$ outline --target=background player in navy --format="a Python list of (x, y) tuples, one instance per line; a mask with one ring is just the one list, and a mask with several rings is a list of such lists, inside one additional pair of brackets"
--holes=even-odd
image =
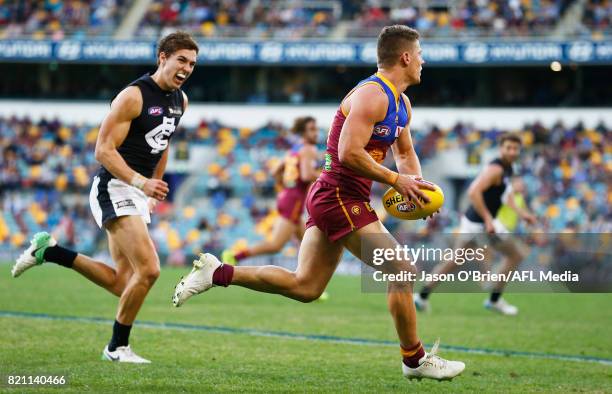
[[(503, 197), (513, 175), (512, 164), (519, 158), (521, 147), (521, 139), (517, 135), (505, 134), (500, 138), (499, 157), (489, 163), (472, 183), (467, 191), (471, 204), (461, 220), (459, 233), (476, 235), (484, 233), (494, 236), (489, 239), (491, 245), (505, 256), (505, 261), (498, 273), (506, 273), (517, 268), (524, 257), (523, 253), (513, 240), (499, 235), (509, 233), (508, 229), (495, 217), (503, 203)], [(507, 315), (514, 315), (518, 314), (518, 308), (504, 300), (501, 295), (506, 282), (498, 282), (493, 284), (491, 295), (484, 303), (485, 308)], [(426, 284), (419, 294), (415, 294), (414, 298), (417, 309), (426, 311), (430, 309), (428, 297), (438, 283), (433, 281)], [(444, 274), (452, 272), (458, 266), (452, 261), (447, 261), (434, 268), (434, 274)], [(536, 221), (535, 217), (525, 210), (520, 210), (520, 214), (522, 219), (532, 224)], [(467, 244), (473, 240), (472, 236), (468, 235), (463, 237), (460, 242)], [(459, 245), (460, 249), (466, 245)]]
[(157, 52), (158, 69), (152, 74), (147, 74), (130, 84), (113, 99), (110, 112), (102, 122), (97, 140), (95, 157), (102, 165), (94, 179), (90, 195), (90, 205), (97, 224), (107, 232), (111, 256), (116, 265), (115, 269), (74, 251), (63, 248), (46, 232), (35, 234), (30, 247), (18, 258), (11, 274), (16, 277), (33, 266), (51, 262), (73, 269), (120, 298), (111, 340), (103, 351), (103, 358), (111, 361), (145, 363), (149, 361), (135, 354), (127, 344), (131, 328), (144, 299), (160, 274), (159, 260), (147, 227), (155, 201), (163, 200), (169, 191), (167, 183), (161, 180), (167, 161), (169, 141), (187, 107), (187, 98), (180, 88), (193, 71), (199, 47), (187, 33), (177, 32), (161, 38)]

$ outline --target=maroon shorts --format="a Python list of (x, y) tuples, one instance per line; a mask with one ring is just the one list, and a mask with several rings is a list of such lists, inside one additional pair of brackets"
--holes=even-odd
[(308, 220), (306, 224), (306, 228), (316, 226), (333, 242), (373, 222), (379, 220), (369, 201), (359, 197), (344, 193), (340, 188), (323, 181), (317, 180), (310, 189), (306, 199), (306, 205), (309, 216)]
[(280, 215), (295, 224), (298, 224), (301, 218), (303, 212), (305, 197), (305, 192), (296, 188), (292, 189), (285, 189), (280, 192), (277, 199), (277, 209)]

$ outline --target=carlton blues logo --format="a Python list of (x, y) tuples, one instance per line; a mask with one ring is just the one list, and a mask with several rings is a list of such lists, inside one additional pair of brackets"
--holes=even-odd
[(162, 123), (147, 133), (145, 137), (147, 144), (152, 148), (151, 153), (156, 154), (164, 150), (168, 147), (170, 137), (175, 130), (176, 127), (174, 118), (164, 116)]

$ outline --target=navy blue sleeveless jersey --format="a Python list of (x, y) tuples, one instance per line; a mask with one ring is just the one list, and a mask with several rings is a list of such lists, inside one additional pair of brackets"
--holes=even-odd
[[(183, 90), (165, 91), (161, 89), (148, 73), (132, 82), (127, 86), (136, 86), (140, 89), (142, 96), (142, 107), (140, 115), (131, 121), (130, 128), (126, 137), (121, 146), (117, 150), (129, 167), (147, 178), (151, 177), (164, 151), (168, 148), (169, 142), (183, 114), (184, 104)], [(102, 166), (97, 174), (105, 178), (112, 177), (108, 170)]]
[[(495, 185), (490, 187), (483, 192), (483, 198), (486, 206), (494, 219), (502, 204), (502, 197), (510, 180), (513, 175), (513, 169), (511, 165), (505, 165), (500, 158), (498, 158), (490, 162), (490, 164), (495, 164), (499, 165), (503, 168), (502, 183), (499, 185)], [(471, 222), (484, 223), (483, 219), (472, 205), (470, 205), (465, 215)]]

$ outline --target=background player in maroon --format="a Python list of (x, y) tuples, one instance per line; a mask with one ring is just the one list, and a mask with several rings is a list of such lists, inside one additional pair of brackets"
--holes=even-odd
[[(299, 252), (297, 270), (293, 272), (276, 266), (251, 267), (222, 264), (212, 254), (202, 254), (190, 274), (177, 284), (173, 298), (174, 305), (179, 306), (192, 296), (216, 286), (237, 285), (264, 292), (280, 294), (304, 302), (309, 302), (318, 298), (325, 289), (339, 262), (345, 247), (365, 263), (369, 263), (372, 256), (362, 256), (362, 242), (377, 234), (375, 247), (394, 249), (398, 244), (385, 228), (369, 205), (369, 196), (372, 180), (393, 186), (401, 193), (422, 205), (417, 196), (429, 201), (420, 188), (433, 189), (428, 183), (422, 182), (419, 160), (414, 150), (408, 126), (411, 104), (402, 92), (409, 86), (419, 83), (423, 61), (417, 31), (405, 26), (396, 25), (383, 28), (377, 43), (378, 73), (360, 82), (343, 100), (336, 114), (328, 136), (324, 171), (308, 193), (307, 204), (310, 218)], [(412, 296), (412, 284), (405, 282), (389, 282), (387, 296), (388, 305), (400, 341), (403, 375), (409, 378), (451, 379), (461, 373), (466, 366), (461, 362), (444, 360), (435, 354), (437, 346), (426, 354), (417, 334), (416, 314)], [(381, 266), (384, 272), (416, 271), (407, 261), (392, 261)], [(390, 145), (392, 149), (399, 173), (380, 165)]]
[(275, 171), (275, 177), (278, 185), (281, 190), (277, 198), (277, 204), (278, 216), (275, 220), (270, 238), (234, 255), (230, 250), (223, 251), (222, 262), (234, 265), (246, 258), (264, 254), (272, 254), (280, 252), (293, 235), (301, 242), (304, 234), (305, 227), (302, 217), (307, 193), (311, 184), (318, 176), (317, 164), (319, 157), (316, 146), (319, 132), (315, 119), (310, 116), (295, 119), (292, 131), (301, 138), (289, 151), (282, 162)]

